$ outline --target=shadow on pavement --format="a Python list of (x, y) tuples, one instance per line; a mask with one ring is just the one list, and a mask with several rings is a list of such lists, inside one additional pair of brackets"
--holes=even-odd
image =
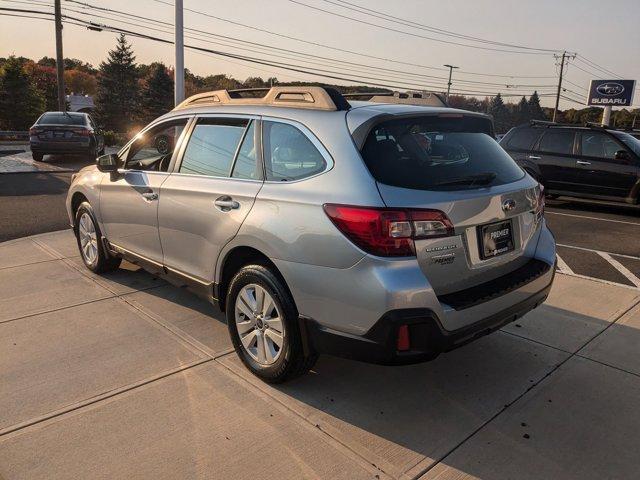
[(69, 187), (70, 178), (68, 174), (52, 172), (43, 172), (33, 173), (29, 172), (27, 173), (21, 173), (5, 175), (0, 175), (0, 196), (8, 197), (13, 196), (50, 195), (65, 195)]

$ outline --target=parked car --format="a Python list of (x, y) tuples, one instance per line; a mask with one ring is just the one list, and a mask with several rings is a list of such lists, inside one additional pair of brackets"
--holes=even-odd
[(81, 154), (95, 157), (104, 154), (104, 139), (102, 133), (90, 115), (86, 113), (66, 112), (47, 112), (41, 115), (29, 131), (30, 146), (32, 153), (32, 158), (37, 161), (42, 161), (45, 154)]
[(638, 202), (640, 191), (640, 140), (625, 132), (593, 125), (584, 126), (566, 125), (547, 122), (533, 122), (510, 130), (500, 144), (530, 175), (544, 185), (546, 193), (551, 196), (564, 195), (624, 202), (633, 204)]
[(98, 157), (97, 166), (87, 167), (74, 176), (67, 198), (67, 210), (85, 266), (96, 273), (116, 269), (124, 257), (216, 301), (226, 315), (231, 340), (241, 360), (255, 374), (268, 382), (280, 382), (308, 371), (322, 352), (380, 364), (405, 364), (428, 360), (497, 329), (544, 302), (554, 277), (555, 243), (544, 221), (544, 200), (540, 186), (495, 143), (491, 118), (481, 114), (445, 108), (347, 101), (335, 90), (316, 87), (273, 87), (263, 98), (244, 98), (240, 92), (216, 91), (193, 96), (140, 132), (119, 153)]

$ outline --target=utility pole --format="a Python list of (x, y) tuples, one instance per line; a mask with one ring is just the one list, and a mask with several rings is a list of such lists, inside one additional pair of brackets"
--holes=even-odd
[(184, 46), (183, 11), (183, 0), (175, 0), (175, 58), (174, 81), (174, 97), (175, 105), (177, 105), (183, 101), (185, 96), (184, 87)]
[(575, 54), (571, 55), (564, 50), (562, 56), (554, 55), (556, 59), (560, 58), (560, 67), (559, 80), (557, 90), (556, 100), (553, 115), (552, 121), (555, 122), (556, 120), (562, 88), (563, 75), (565, 63), (568, 59), (572, 59), (575, 58)]
[(55, 25), (56, 47), (57, 86), (58, 88), (58, 106), (60, 111), (66, 111), (66, 102), (64, 80), (64, 66), (62, 38), (62, 30), (61, 5), (61, 0), (55, 0), (54, 10), (55, 12)]
[(447, 89), (446, 100), (448, 101), (450, 93), (450, 89), (452, 84), (452, 70), (460, 67), (449, 65), (450, 64), (445, 64), (444, 66), (449, 68), (449, 74), (448, 85)]

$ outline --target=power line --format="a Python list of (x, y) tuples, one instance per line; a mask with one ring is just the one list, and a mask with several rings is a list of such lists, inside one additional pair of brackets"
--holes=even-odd
[(456, 38), (464, 39), (476, 42), (505, 47), (551, 53), (556, 53), (562, 51), (558, 49), (550, 49), (538, 48), (489, 40), (473, 36), (463, 34), (423, 24), (358, 5), (349, 2), (344, 0), (321, 0), (327, 3), (376, 18), (414, 28)]
[(461, 43), (427, 36), (401, 30), (352, 17), (304, 3), (298, 0), (287, 0), (293, 3), (334, 16), (353, 21), (362, 24), (409, 36), (433, 41), (451, 45), (461, 46), (469, 48), (507, 53), (512, 53), (532, 55), (548, 55), (548, 53), (528, 51), (509, 50)]
[[(253, 30), (287, 39), (332, 50), (382, 61), (415, 67), (443, 71), (447, 70), (443, 68), (402, 61), (395, 59), (381, 57), (365, 53), (345, 49), (303, 39), (257, 27), (221, 17), (195, 9), (185, 8), (189, 12)], [(492, 74), (477, 72), (461, 71), (460, 73), (469, 75), (493, 77), (508, 78), (526, 78), (531, 79), (556, 78), (552, 76), (525, 76), (496, 74)], [(150, 0), (168, 6), (174, 6), (171, 2), (164, 0)]]
[[(260, 58), (250, 57), (190, 45), (186, 45), (185, 47), (196, 51), (209, 53), (227, 58), (233, 58), (244, 62), (261, 64), (281, 69), (292, 71), (309, 75), (320, 76), (337, 80), (362, 83), (362, 80), (357, 80), (348, 77), (336, 75), (335, 72), (301, 68), (297, 65), (272, 62)], [(64, 14), (63, 18), (65, 23), (81, 26), (94, 30), (101, 29), (118, 33), (123, 33), (135, 37), (158, 41), (167, 44), (173, 44), (172, 41), (138, 32), (132, 31), (109, 25), (95, 23)], [(377, 79), (374, 81), (368, 80), (365, 82), (372, 85), (395, 89), (419, 89), (425, 86), (418, 87), (403, 82), (400, 85), (383, 83), (387, 79)], [(461, 89), (456, 89), (455, 95), (476, 96), (480, 94), (487, 96), (496, 96), (497, 92), (473, 91), (468, 91)], [(49, 15), (53, 15), (49, 12), (44, 12), (32, 10), (0, 8), (0, 10), (6, 10)], [(524, 95), (521, 93), (515, 93), (511, 94), (505, 94), (502, 96), (519, 96)], [(540, 96), (547, 96), (551, 94), (541, 93)], [(433, 88), (441, 88), (437, 86)]]
[[(389, 77), (399, 77), (404, 80), (407, 75), (417, 77), (447, 81), (446, 77), (435, 76), (370, 66), (326, 57), (321, 57), (271, 46), (248, 42), (232, 37), (218, 35), (198, 30), (188, 28), (185, 30), (200, 32), (208, 36), (221, 37), (242, 43), (246, 43), (257, 46), (257, 48), (266, 49), (273, 48), (279, 51), (289, 52), (306, 57), (320, 58), (338, 64), (341, 69), (365, 73), (371, 76), (371, 72), (358, 68), (343, 67), (343, 63), (360, 66), (368, 70), (375, 70), (377, 74), (380, 70), (384, 70)], [(151, 19), (108, 8), (96, 6), (75, 0), (66, 0), (72, 3), (80, 5), (84, 8), (106, 11), (114, 15), (139, 18), (143, 22), (151, 22), (172, 27), (170, 23), (159, 20)], [(536, 84), (514, 84), (496, 83), (459, 79), (457, 83), (474, 85), (472, 84), (509, 88), (552, 88), (554, 85)], [(192, 36), (186, 37), (196, 40), (262, 54), (266, 52), (253, 50), (244, 46), (235, 45), (207, 40)], [(293, 58), (289, 56), (279, 55), (268, 52), (272, 56), (326, 67), (326, 64), (312, 61), (305, 58)], [(99, 18), (115, 19), (104, 14), (98, 15), (92, 12), (86, 13), (66, 7), (64, 8), (70, 11)], [(118, 19), (116, 20), (128, 25), (139, 26), (138, 24)], [(147, 27), (154, 31), (165, 33), (172, 33), (165, 30)], [(428, 88), (434, 88), (431, 84)], [(436, 88), (445, 88), (439, 86)]]
[(601, 66), (596, 63), (591, 61), (585, 57), (581, 55), (578, 55), (577, 59), (587, 65), (608, 75), (612, 75), (616, 78), (621, 78), (621, 76)]

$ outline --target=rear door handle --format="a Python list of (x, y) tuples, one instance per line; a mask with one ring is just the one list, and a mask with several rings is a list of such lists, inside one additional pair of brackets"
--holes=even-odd
[(142, 193), (143, 198), (144, 198), (149, 201), (153, 201), (158, 199), (158, 194), (153, 192), (144, 192), (146, 193)]
[(214, 205), (219, 208), (223, 211), (228, 211), (232, 209), (238, 209), (240, 206), (239, 202), (235, 201), (229, 196), (222, 196), (214, 201)]
[(541, 158), (540, 156), (530, 155), (529, 154), (528, 158), (534, 160), (540, 160)]
[(576, 163), (578, 165), (588, 166), (591, 165), (591, 162), (579, 160), (577, 160)]

